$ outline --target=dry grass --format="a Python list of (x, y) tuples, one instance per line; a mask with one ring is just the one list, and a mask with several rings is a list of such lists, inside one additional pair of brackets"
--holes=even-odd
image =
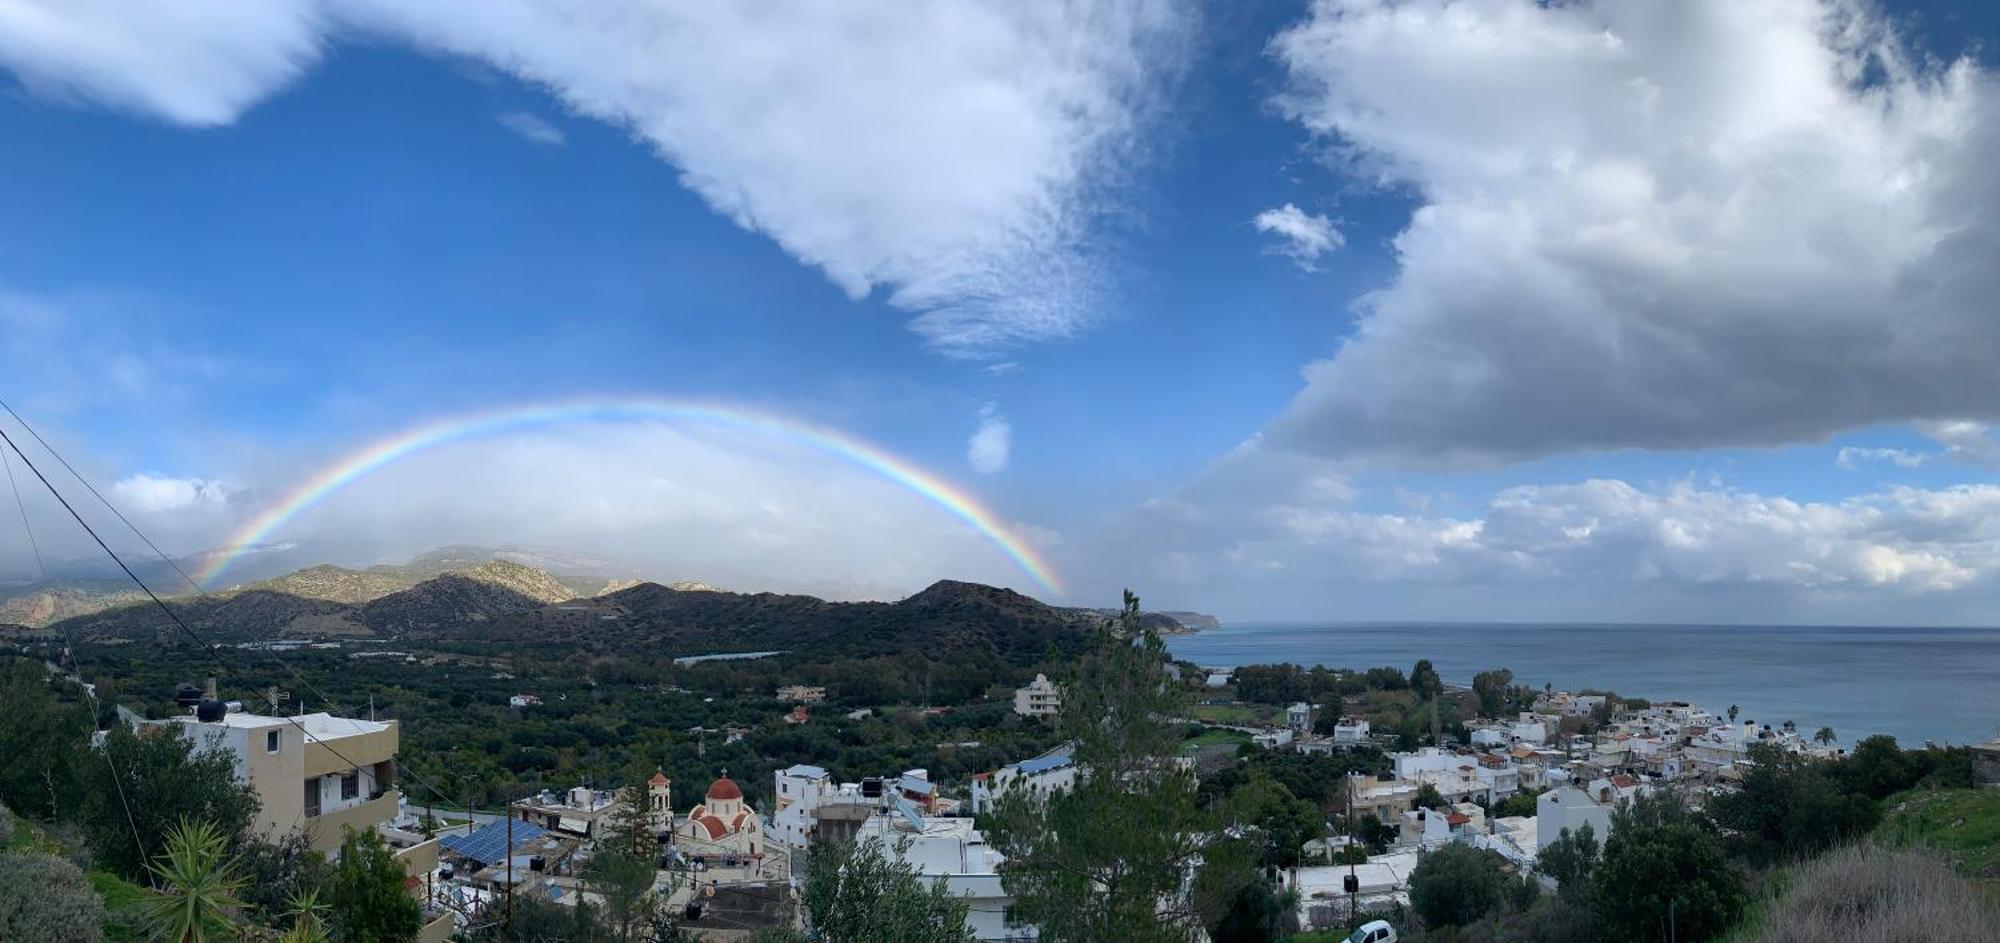
[(2000, 917), (1984, 905), (1976, 888), (1941, 861), (1926, 854), (1864, 845), (1841, 849), (1801, 867), (1794, 873), (1789, 891), (1765, 913), (1761, 932), (1751, 938), (1756, 943), (1856, 943), (1890, 940), (1920, 940), (1929, 943), (1990, 943), (2000, 939)]

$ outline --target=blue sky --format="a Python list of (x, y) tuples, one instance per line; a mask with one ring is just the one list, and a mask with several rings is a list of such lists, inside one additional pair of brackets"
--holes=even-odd
[[(2000, 549), (1992, 300), (1999, 192), (1984, 172), (2000, 142), (1994, 11), (1982, 4), (1524, 2), (1013, 6), (854, 4), (780, 21), (745, 6), (604, 7), (566, 20), (531, 2), (485, 17), (477, 5), (292, 0), (245, 17), (196, 5), (27, 4), (0, 15), (0, 361), (4, 394), (178, 554), (207, 552), (296, 481), (365, 442), (453, 413), (584, 396), (649, 395), (729, 401), (862, 436), (973, 493), (1064, 574), (1069, 602), (1111, 602), (1124, 585), (1159, 603), (1252, 618), (1682, 619), (1989, 622)], [(557, 548), (634, 575), (890, 597), (949, 576), (1035, 587), (982, 537), (866, 471), (741, 435), (613, 422), (525, 432), (441, 449), (383, 471), (299, 518), (251, 573), (324, 558), (362, 564), (460, 540)], [(33, 576), (23, 538), (0, 531), (0, 575)], [(58, 555), (85, 552), (36, 507)]]

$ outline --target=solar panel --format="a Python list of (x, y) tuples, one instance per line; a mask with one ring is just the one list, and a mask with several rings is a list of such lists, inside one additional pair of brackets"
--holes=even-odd
[[(467, 835), (453, 835), (440, 838), (440, 844), (465, 857), (475, 860), (483, 866), (503, 859), (508, 851), (508, 823), (503, 821), (489, 824)], [(546, 829), (527, 822), (514, 822), (512, 826), (513, 845), (517, 847), (542, 836)]]

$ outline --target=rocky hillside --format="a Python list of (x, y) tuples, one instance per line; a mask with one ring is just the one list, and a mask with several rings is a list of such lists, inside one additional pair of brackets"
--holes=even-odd
[[(539, 578), (505, 570), (506, 582), (490, 581), (477, 568), (461, 573), (447, 573), (406, 590), (376, 599), (362, 607), (360, 620), (377, 633), (389, 635), (452, 631), (478, 637), (477, 627), (499, 617), (537, 610), (570, 597), (568, 591), (538, 570)], [(556, 586), (551, 600), (548, 585)]]
[(143, 596), (135, 591), (118, 591), (72, 586), (49, 586), (28, 591), (0, 601), (0, 622), (35, 627), (47, 626), (59, 621), (102, 611), (110, 608), (143, 600)]
[(330, 565), (320, 565), (301, 570), (276, 578), (247, 585), (244, 590), (277, 592), (311, 599), (354, 604), (364, 603), (411, 587), (415, 581), (387, 568), (359, 570)]

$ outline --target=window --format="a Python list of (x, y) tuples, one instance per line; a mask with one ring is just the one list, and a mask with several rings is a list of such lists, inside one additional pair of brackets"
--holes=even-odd
[(341, 775), (341, 799), (346, 800), (351, 800), (359, 797), (360, 787), (360, 779), (358, 771), (351, 771)]
[(304, 814), (309, 817), (317, 817), (321, 811), (321, 777), (311, 777), (304, 780)]
[(271, 730), (266, 732), (266, 747), (267, 753), (274, 754), (278, 753), (280, 748), (280, 732), (277, 730)]

